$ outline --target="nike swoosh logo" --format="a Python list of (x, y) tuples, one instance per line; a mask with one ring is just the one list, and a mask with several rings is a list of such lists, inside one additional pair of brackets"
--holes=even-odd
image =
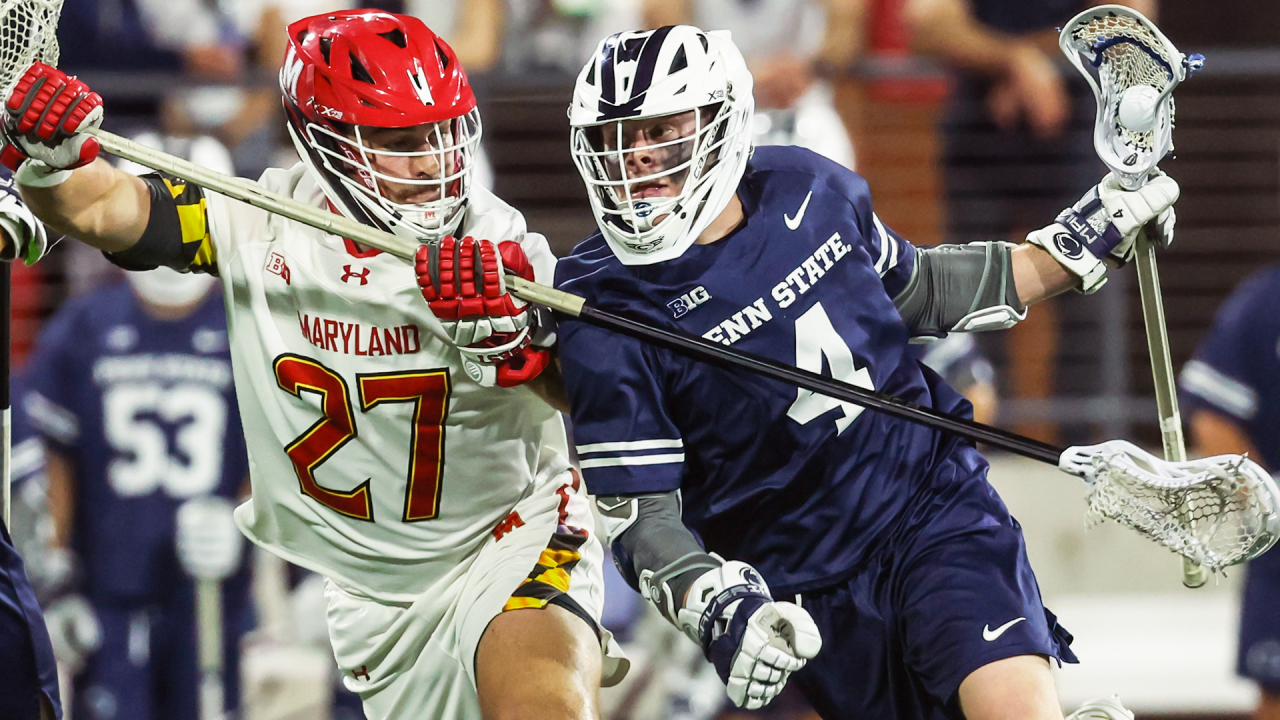
[(788, 215), (784, 215), (784, 221), (789, 230), (795, 231), (801, 223), (812, 195), (812, 190), (807, 195), (794, 218)]
[(993, 642), (1003, 635), (1008, 629), (1027, 618), (1023, 617), (1019, 617), (1004, 624), (993, 631), (988, 626), (984, 626), (983, 631), (983, 639), (988, 642)]

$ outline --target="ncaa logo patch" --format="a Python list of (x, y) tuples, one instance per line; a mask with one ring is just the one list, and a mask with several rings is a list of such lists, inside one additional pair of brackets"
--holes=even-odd
[(1069, 259), (1073, 260), (1077, 260), (1084, 256), (1084, 248), (1078, 239), (1067, 233), (1063, 232), (1059, 232), (1054, 237), (1054, 242), (1056, 246), (1063, 255)]
[(637, 217), (646, 218), (652, 213), (653, 209), (652, 204), (645, 202), (634, 203), (634, 211)]

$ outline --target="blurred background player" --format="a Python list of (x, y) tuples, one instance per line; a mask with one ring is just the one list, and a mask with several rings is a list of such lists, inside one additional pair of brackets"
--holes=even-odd
[(998, 413), (998, 395), (994, 370), (970, 333), (952, 333), (932, 343), (912, 345), (911, 350), (913, 356), (931, 368), (971, 402), (975, 421), (989, 424), (994, 422)]
[(649, 28), (686, 24), (715, 30), (728, 29), (745, 58), (755, 79), (756, 112), (752, 129), (756, 145), (796, 145), (813, 150), (853, 170), (855, 161), (854, 148), (844, 124), (834, 106), (830, 76), (849, 66), (862, 50), (866, 0), (657, 0), (643, 0), (644, 24)]
[[(1092, 147), (1094, 100), (1086, 85), (1058, 50), (1056, 29), (1090, 5), (1102, 3), (1090, 0), (905, 0), (904, 11), (913, 49), (954, 69), (950, 95), (941, 128), (943, 181), (947, 216), (946, 242), (1021, 241), (1027, 233), (1084, 193), (1104, 170)], [(1106, 385), (1121, 376), (1106, 371), (1100, 345), (1083, 340), (1098, 336), (1101, 325), (1122, 313), (1125, 280), (1102, 289), (1100, 297), (1088, 300), (1073, 292), (1042, 304), (1034, 315), (1001, 337), (981, 339), (1007, 363), (1007, 394), (1015, 398), (1043, 398), (1058, 395), (1098, 395), (1127, 390)], [(1047, 440), (1055, 439), (1059, 422), (1047, 419), (1022, 423), (1019, 430)], [(1153, 18), (1156, 0), (1120, 0)], [(1090, 418), (1064, 419), (1078, 425)], [(1109, 310), (1098, 313), (1099, 302)]]
[(45, 443), (48, 505), (55, 529), (49, 554), (66, 571), (45, 590), (48, 622), (60, 663), (72, 678), (71, 694), (75, 718), (192, 718), (198, 715), (195, 579), (222, 580), (224, 683), (228, 711), (237, 708), (239, 638), (252, 624), (247, 571), (242, 559), (243, 540), (232, 519), (232, 503), (246, 491), (247, 466), (232, 382), (226, 326), (221, 297), (212, 278), (160, 268), (73, 298), (49, 321), (29, 362), (28, 384), (20, 390), (17, 403)]
[[(1280, 315), (1274, 310), (1280, 297), (1280, 266), (1272, 266), (1247, 278), (1219, 309), (1208, 333), (1202, 338), (1193, 358), (1181, 369), (1179, 384), (1193, 447), (1200, 455), (1246, 454), (1274, 473), (1280, 465)], [(1254, 718), (1258, 720), (1280, 720), (1280, 576), (1280, 552), (1273, 549), (1248, 564), (1242, 603), (1237, 672), (1257, 683), (1261, 694)]]

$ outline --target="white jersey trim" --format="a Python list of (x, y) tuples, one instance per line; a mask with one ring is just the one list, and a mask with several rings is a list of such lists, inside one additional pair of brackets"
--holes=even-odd
[(683, 439), (677, 438), (675, 439), (664, 439), (622, 442), (610, 442), (596, 443), (576, 446), (576, 450), (580, 455), (609, 452), (625, 452), (658, 449), (683, 448)]
[(624, 457), (588, 459), (580, 461), (580, 468), (587, 469), (601, 467), (651, 465), (684, 463), (685, 453), (648, 455)]
[(1185, 365), (1179, 378), (1179, 383), (1183, 389), (1208, 401), (1219, 408), (1244, 421), (1250, 420), (1256, 415), (1258, 402), (1256, 390), (1222, 373), (1201, 360), (1192, 360)]

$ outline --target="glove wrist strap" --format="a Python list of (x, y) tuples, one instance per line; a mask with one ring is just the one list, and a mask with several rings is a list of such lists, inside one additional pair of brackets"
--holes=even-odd
[(51, 167), (33, 159), (28, 159), (22, 164), (14, 175), (14, 179), (18, 184), (30, 187), (45, 188), (56, 186), (62, 184), (72, 176), (72, 170), (64, 170)]
[(1107, 265), (1089, 250), (1085, 244), (1065, 226), (1055, 223), (1028, 234), (1027, 241), (1044, 249), (1061, 265), (1068, 271), (1080, 279), (1076, 289), (1084, 294), (1090, 294), (1096, 291), (1106, 283)]

